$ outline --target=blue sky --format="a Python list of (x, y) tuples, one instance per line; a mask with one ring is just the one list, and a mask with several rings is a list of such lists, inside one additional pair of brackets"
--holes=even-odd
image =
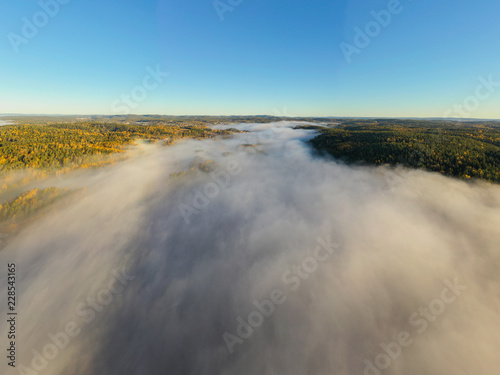
[[(400, 0), (383, 1), (375, 0), (308, 0), (219, 0), (219, 9), (229, 9), (220, 16), (211, 0), (65, 0), (53, 14), (44, 17), (42, 7), (37, 1), (19, 0), (0, 0), (0, 113), (114, 114), (124, 103), (123, 95), (132, 95), (133, 106), (127, 104), (131, 113), (241, 115), (262, 114), (300, 116), (322, 116), (441, 117), (445, 112), (454, 117), (500, 118), (500, 84), (478, 88), (485, 81), (500, 82), (500, 2), (496, 0)], [(170, 74), (145, 88), (143, 81), (150, 74), (148, 68)], [(355, 42), (356, 30), (372, 33), (367, 46)], [(26, 22), (38, 23), (36, 35), (23, 34), (23, 26)], [(389, 9), (398, 10), (381, 25), (372, 12), (381, 12), (386, 16)], [(348, 62), (341, 47), (342, 42), (357, 49)], [(466, 104), (461, 114), (455, 109)], [(40, 0), (48, 4), (57, 0)]]

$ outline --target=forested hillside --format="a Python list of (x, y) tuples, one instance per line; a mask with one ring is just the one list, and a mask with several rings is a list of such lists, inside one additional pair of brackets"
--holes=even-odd
[(98, 123), (71, 123), (67, 124), (37, 125), (14, 125), (0, 127), (0, 170), (4, 171), (8, 170), (28, 168), (45, 169), (55, 169), (68, 166), (83, 167), (100, 165), (107, 161), (97, 156), (103, 156), (124, 151), (124, 146), (132, 143), (137, 139), (141, 139), (154, 141), (163, 140), (167, 144), (184, 137), (203, 138), (229, 134), (228, 130), (213, 130), (205, 126), (177, 126), (157, 125), (153, 126)]
[(452, 124), (445, 122), (402, 120), (366, 120), (364, 121), (347, 121), (335, 128), (316, 128), (322, 133), (309, 142), (319, 151), (325, 151), (335, 157), (351, 163), (358, 162), (373, 165), (389, 164), (394, 165), (400, 164), (408, 167), (424, 169), (464, 179), (478, 178), (494, 182), (500, 182), (500, 126), (496, 123), (488, 123)]
[(41, 189), (30, 187), (33, 182), (60, 175), (76, 168), (100, 167), (124, 158), (124, 151), (137, 140), (161, 143), (167, 145), (181, 138), (205, 138), (228, 135), (236, 130), (213, 130), (206, 126), (189, 123), (180, 123), (180, 125), (129, 125), (125, 124), (89, 122), (40, 124), (41, 119), (30, 119), (36, 124), (9, 125), (0, 127), (0, 192), (5, 196), (0, 203), (0, 246), (4, 245), (11, 236), (33, 219), (44, 213), (46, 208), (70, 195), (73, 191), (63, 188), (50, 187)]

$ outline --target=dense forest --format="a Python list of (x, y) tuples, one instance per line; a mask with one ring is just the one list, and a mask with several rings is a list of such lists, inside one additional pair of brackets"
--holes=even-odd
[(496, 122), (453, 123), (444, 121), (392, 120), (349, 120), (333, 128), (315, 127), (321, 134), (309, 142), (318, 150), (350, 163), (356, 162), (372, 165), (402, 165), (413, 168), (418, 168), (464, 179), (477, 178), (500, 183), (500, 124)]
[(161, 141), (168, 144), (178, 139), (187, 137), (198, 138), (205, 138), (229, 134), (235, 130), (213, 130), (206, 126), (188, 125), (181, 126), (167, 125), (133, 125), (102, 123), (71, 123), (67, 124), (37, 125), (11, 125), (0, 127), (0, 171), (28, 168), (51, 170), (66, 167), (80, 167), (99, 166), (113, 159), (102, 158), (102, 156), (124, 152), (124, 146), (132, 144), (136, 139), (140, 139), (152, 141)]
[[(239, 131), (235, 129), (221, 130), (212, 129), (208, 125), (218, 123), (261, 122), (279, 121), (278, 118), (268, 116), (254, 117), (209, 117), (125, 116), (121, 118), (91, 116), (77, 121), (74, 117), (29, 118), (23, 125), (8, 125), (0, 127), (0, 191), (5, 197), (0, 207), (0, 245), (34, 217), (40, 216), (48, 206), (70, 195), (70, 190), (55, 188), (35, 189), (27, 187), (33, 181), (64, 173), (76, 168), (99, 167), (124, 158), (126, 148), (138, 140), (161, 143), (167, 145), (185, 137), (198, 138), (224, 137)], [(481, 179), (500, 183), (500, 122), (465, 122), (381, 119), (373, 120), (302, 118), (313, 124), (298, 127), (318, 130), (320, 135), (308, 142), (320, 153), (327, 153), (346, 162), (373, 165), (402, 165), (413, 168), (418, 168), (464, 179)], [(201, 170), (207, 172), (213, 170), (213, 161), (196, 159), (190, 167), (190, 171)], [(172, 173), (172, 177), (181, 177), (189, 171)], [(251, 144), (243, 144), (243, 148), (256, 147)]]
[[(0, 205), (0, 246), (4, 245), (9, 238), (29, 222), (44, 213), (45, 209), (73, 193), (66, 189), (51, 187), (40, 189), (27, 187), (34, 181), (44, 179), (54, 175), (58, 176), (76, 168), (100, 167), (124, 158), (126, 148), (138, 140), (161, 143), (168, 145), (182, 138), (209, 138), (217, 136), (227, 136), (238, 130), (215, 130), (191, 121), (180, 122), (176, 125), (147, 125), (103, 122), (90, 122), (82, 121), (70, 123), (59, 123), (53, 119), (32, 117), (26, 123), (18, 125), (8, 125), (0, 127), (0, 192), (5, 196)], [(61, 117), (66, 120), (70, 118)]]

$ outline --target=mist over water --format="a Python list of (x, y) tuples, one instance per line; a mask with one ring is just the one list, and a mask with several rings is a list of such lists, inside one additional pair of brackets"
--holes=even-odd
[[(23, 230), (0, 253), (0, 264), (16, 263), (18, 276), (18, 364), (25, 368), (8, 369), (7, 374), (349, 374), (497, 374), (500, 339), (500, 186), (483, 183), (467, 183), (422, 171), (348, 166), (333, 160), (314, 156), (304, 141), (314, 135), (313, 131), (291, 129), (296, 123), (238, 125), (249, 132), (228, 139), (188, 140), (167, 147), (143, 145), (134, 157), (115, 166), (68, 178), (64, 183), (87, 188)], [(258, 310), (254, 302), (269, 301), (274, 290), (282, 291), (281, 303), (255, 327), (248, 325), (249, 314)], [(175, 177), (170, 174), (188, 170), (193, 162), (212, 160), (210, 172), (199, 170)], [(241, 320), (247, 327), (248, 338), (237, 336)], [(80, 332), (64, 340), (67, 324)], [(323, 242), (322, 261), (311, 262)], [(0, 337), (7, 337), (7, 326), (2, 322)], [(389, 343), (400, 341), (407, 343), (399, 349)], [(228, 345), (226, 333), (238, 339)], [(1, 272), (2, 285), (6, 285), (6, 271)], [(6, 289), (2, 288), (0, 298), (6, 301)], [(0, 314), (7, 316), (4, 303)]]

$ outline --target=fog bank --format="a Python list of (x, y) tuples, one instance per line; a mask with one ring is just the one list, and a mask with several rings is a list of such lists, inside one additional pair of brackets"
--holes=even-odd
[[(6, 263), (17, 264), (17, 369), (6, 368), (6, 374), (284, 374), (490, 375), (498, 372), (500, 339), (500, 186), (483, 183), (469, 183), (415, 170), (347, 166), (334, 160), (314, 157), (304, 141), (315, 135), (311, 130), (293, 130), (295, 123), (283, 122), (271, 124), (247, 124), (237, 127), (249, 131), (229, 139), (189, 140), (168, 147), (146, 146), (134, 158), (83, 177), (67, 178), (66, 185), (86, 187), (86, 191), (22, 230), (0, 253), (2, 285), (6, 285)], [(2, 321), (0, 336), (7, 337), (8, 326)], [(0, 299), (6, 300), (6, 288), (1, 288)], [(0, 313), (6, 317), (6, 305), (2, 303)]]

